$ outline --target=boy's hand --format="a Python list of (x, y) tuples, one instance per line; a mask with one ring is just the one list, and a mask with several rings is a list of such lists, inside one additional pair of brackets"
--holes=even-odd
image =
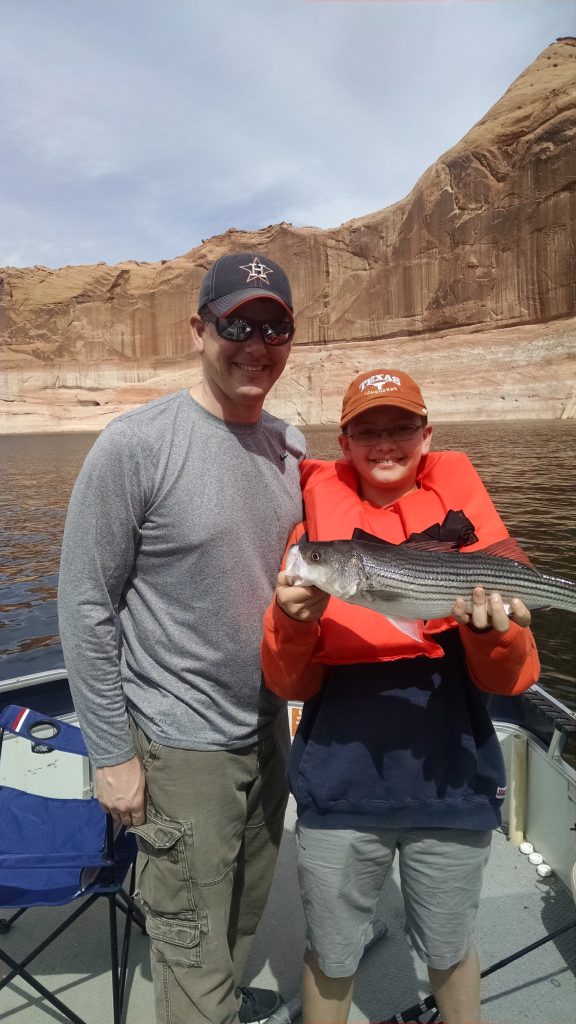
[(330, 595), (313, 586), (302, 586), (292, 585), (287, 582), (287, 577), (284, 572), (280, 572), (277, 578), (277, 583), (275, 595), (278, 606), (289, 616), (299, 621), (315, 621), (319, 620), (330, 599)]
[(473, 590), (471, 612), (467, 611), (467, 601), (461, 597), (457, 598), (452, 608), (452, 615), (460, 625), (469, 625), (478, 630), (485, 630), (492, 629), (503, 633), (507, 631), (511, 620), (524, 628), (529, 627), (531, 620), (531, 613), (518, 597), (511, 600), (511, 610), (508, 615), (505, 610), (501, 594), (495, 592), (488, 594), (483, 587), (478, 587)]

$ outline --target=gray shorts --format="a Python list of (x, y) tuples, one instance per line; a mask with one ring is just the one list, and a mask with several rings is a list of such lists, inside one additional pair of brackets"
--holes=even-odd
[(420, 959), (430, 967), (445, 970), (462, 960), (469, 948), (479, 903), (484, 868), (489, 858), (492, 831), (454, 830), (443, 829), (362, 831), (351, 829), (315, 829), (297, 826), (298, 848), (298, 872), (306, 920), (308, 946), (313, 952), (322, 971), (329, 977), (348, 977), (356, 972), (365, 944), (370, 940), (377, 903), (397, 850), (407, 933)]

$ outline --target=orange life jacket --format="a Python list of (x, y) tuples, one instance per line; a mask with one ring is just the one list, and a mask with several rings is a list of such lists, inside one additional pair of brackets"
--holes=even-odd
[[(385, 508), (377, 507), (359, 497), (359, 482), (355, 469), (345, 460), (334, 462), (306, 460), (301, 465), (301, 478), (306, 511), (307, 532), (310, 540), (350, 540), (356, 527), (385, 540), (399, 545), (414, 533), (421, 533), (436, 523), (441, 524), (449, 510), (462, 511), (471, 522), (478, 540), (466, 547), (466, 551), (476, 550), (507, 538), (509, 534), (479, 476), (465, 453), (447, 451), (430, 453), (422, 459), (417, 478), (417, 489)], [(313, 659), (328, 664), (345, 664), (391, 660), (421, 656), (442, 657), (445, 653), (432, 636), (456, 625), (452, 618), (431, 620), (425, 624), (422, 643), (403, 633), (378, 612), (332, 598), (321, 620), (321, 639)]]

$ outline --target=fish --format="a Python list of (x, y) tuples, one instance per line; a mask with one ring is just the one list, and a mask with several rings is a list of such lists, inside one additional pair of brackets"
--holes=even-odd
[(296, 585), (314, 586), (344, 601), (371, 609), (384, 615), (401, 631), (422, 642), (422, 621), (449, 617), (456, 597), (467, 597), (475, 587), (482, 587), (488, 592), (499, 591), (508, 614), (511, 599), (516, 597), (522, 600), (528, 609), (552, 608), (576, 612), (576, 581), (556, 576), (530, 565), (515, 541), (511, 538), (472, 552), (451, 549), (448, 545), (421, 543), (393, 544), (374, 538), (314, 542), (306, 541), (289, 547), (285, 570), (288, 581)]

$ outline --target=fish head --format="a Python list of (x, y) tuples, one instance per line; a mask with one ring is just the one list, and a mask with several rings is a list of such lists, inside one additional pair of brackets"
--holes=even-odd
[(336, 597), (347, 599), (356, 593), (363, 577), (361, 562), (350, 553), (350, 542), (327, 541), (323, 542), (307, 542), (292, 546), (288, 552), (285, 571), (292, 585), (314, 586)]

